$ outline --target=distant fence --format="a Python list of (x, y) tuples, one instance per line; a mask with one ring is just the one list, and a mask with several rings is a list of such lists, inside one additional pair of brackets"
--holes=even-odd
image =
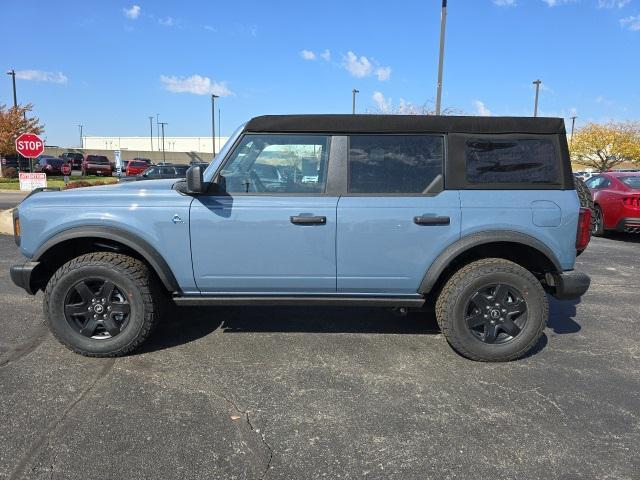
[[(144, 158), (148, 158), (154, 163), (165, 161), (170, 163), (187, 164), (194, 162), (210, 162), (213, 154), (204, 152), (166, 152), (163, 158), (163, 152), (154, 151), (121, 150), (121, 160), (130, 160), (136, 157)], [(45, 155), (58, 156), (66, 152), (77, 152), (85, 154), (100, 155), (106, 156), (110, 161), (114, 161), (114, 150), (86, 149), (52, 147), (45, 147)]]

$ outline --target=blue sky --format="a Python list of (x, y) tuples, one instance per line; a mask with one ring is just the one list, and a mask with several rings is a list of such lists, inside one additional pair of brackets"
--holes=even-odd
[[(0, 6), (3, 29), (0, 56), (3, 70), (18, 70), (18, 102), (31, 102), (46, 127), (47, 144), (77, 145), (79, 123), (88, 135), (149, 135), (148, 116), (157, 114), (168, 123), (166, 135), (210, 135), (210, 92), (220, 94), (223, 136), (252, 116), (270, 113), (351, 113), (351, 89), (358, 88), (358, 110), (406, 110), (435, 98), (441, 0), (380, 2), (364, 1), (246, 1), (242, 2), (191, 1), (31, 1), (3, 0)], [(535, 78), (543, 80), (540, 115), (578, 117), (577, 126), (587, 121), (640, 119), (640, 0), (449, 0), (443, 105), (467, 114), (532, 115)], [(0, 103), (12, 104), (11, 79), (5, 75), (0, 85)]]

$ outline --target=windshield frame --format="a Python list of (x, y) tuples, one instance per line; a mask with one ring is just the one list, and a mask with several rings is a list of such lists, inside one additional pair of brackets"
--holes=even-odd
[(243, 132), (247, 123), (245, 122), (236, 129), (232, 135), (228, 139), (218, 154), (213, 158), (203, 175), (203, 180), (208, 183), (212, 182), (217, 172), (230, 151), (236, 143)]

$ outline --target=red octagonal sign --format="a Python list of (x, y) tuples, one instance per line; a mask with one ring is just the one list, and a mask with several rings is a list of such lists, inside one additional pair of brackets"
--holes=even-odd
[(44, 150), (44, 142), (38, 135), (31, 133), (24, 133), (17, 137), (15, 143), (16, 151), (23, 156), (29, 158), (35, 158), (42, 154)]

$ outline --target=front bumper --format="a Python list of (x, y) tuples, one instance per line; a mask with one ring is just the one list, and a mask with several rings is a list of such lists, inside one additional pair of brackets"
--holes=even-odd
[(570, 271), (553, 274), (551, 279), (546, 279), (547, 281), (551, 280), (552, 284), (555, 288), (552, 294), (557, 299), (562, 300), (575, 299), (581, 297), (588, 289), (590, 285), (590, 277), (586, 274), (580, 272)]
[(39, 262), (27, 262), (10, 267), (10, 277), (14, 284), (22, 288), (32, 295), (35, 295), (36, 291), (32, 287), (32, 280), (34, 276), (34, 270), (39, 266)]

